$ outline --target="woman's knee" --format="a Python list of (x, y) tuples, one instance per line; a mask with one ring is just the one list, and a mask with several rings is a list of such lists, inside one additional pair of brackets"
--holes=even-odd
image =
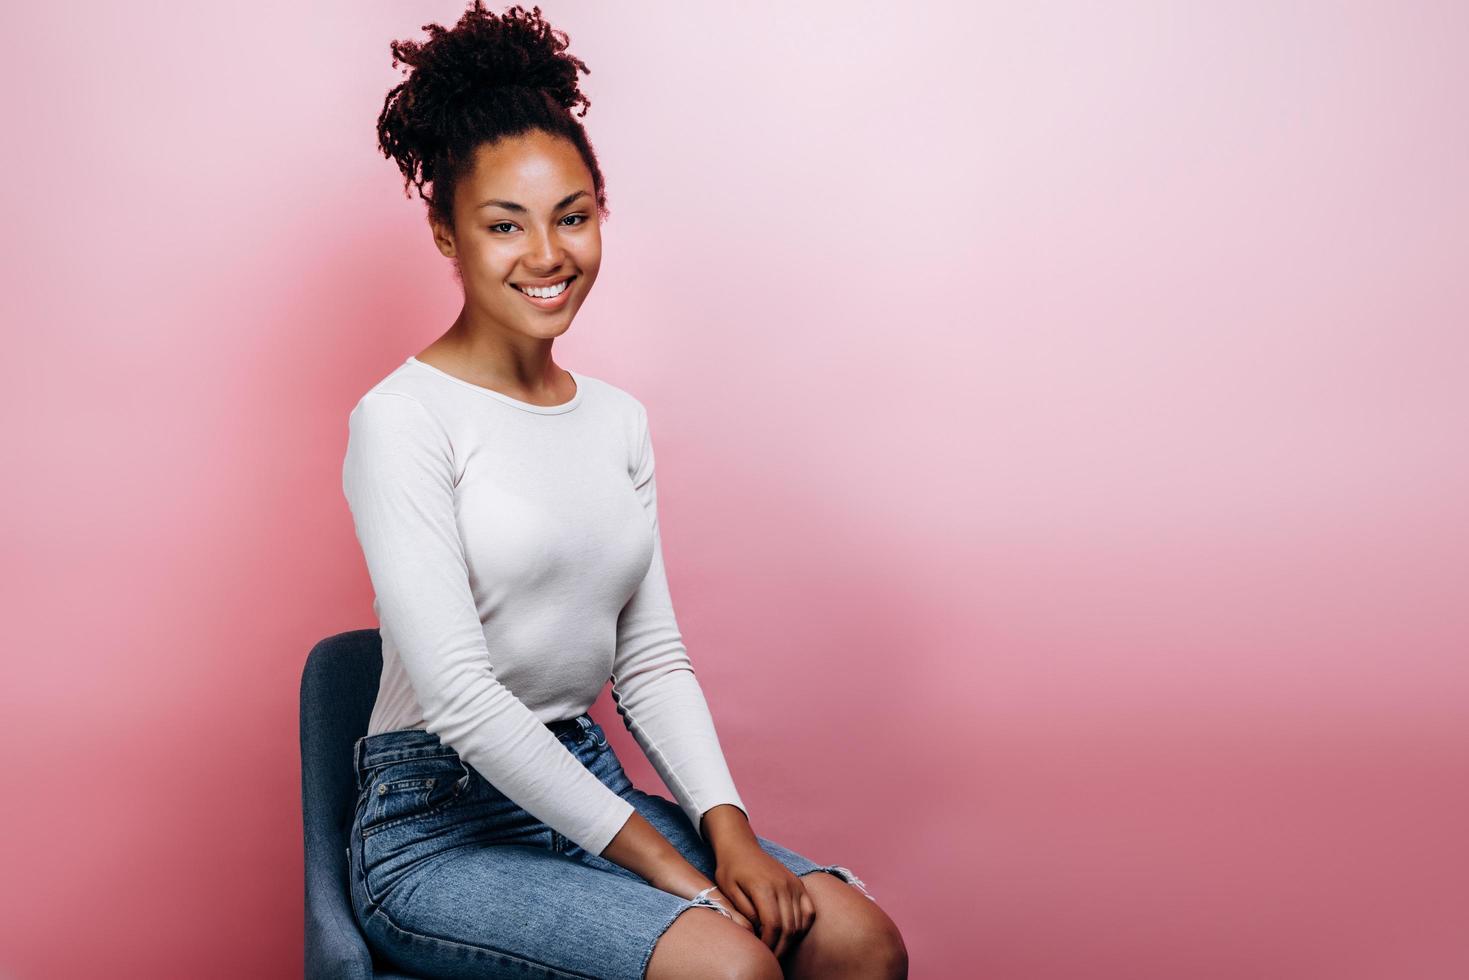
[(781, 980), (783, 972), (772, 951), (748, 929), (738, 925), (715, 910), (691, 905), (680, 914), (655, 944), (646, 975), (649, 980), (678, 980), (692, 976), (706, 977), (712, 980)]
[(872, 963), (880, 976), (891, 978), (906, 978), (908, 974), (908, 952), (901, 936), (895, 925), (884, 927), (878, 927), (864, 934), (861, 941), (867, 962)]
[(908, 972), (908, 952), (897, 925), (879, 906), (860, 891), (830, 875), (813, 874), (802, 878), (817, 909), (816, 921), (793, 955), (797, 974), (817, 976), (834, 975), (869, 978), (904, 978)]

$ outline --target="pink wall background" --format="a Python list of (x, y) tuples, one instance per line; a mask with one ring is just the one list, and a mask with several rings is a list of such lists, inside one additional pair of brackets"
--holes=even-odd
[[(664, 539), (680, 620), (758, 832), (858, 872), (906, 932), (915, 978), (1437, 980), (1469, 976), (1469, 602), (1469, 456), (1465, 452), (1469, 228), (1466, 6), (1452, 3), (1145, 4), (559, 3), (543, 8), (590, 66), (588, 125), (610, 183), (600, 283), (556, 351), (558, 362), (629, 388), (649, 405), (658, 439)], [(302, 941), (297, 685), (306, 651), (324, 635), (373, 623), (368, 581), (339, 485), (348, 410), (366, 388), (440, 333), (459, 309), (455, 283), (372, 131), (392, 70), (387, 42), (457, 18), (462, 3), (7, 6), (6, 233), (2, 611), (7, 632), (0, 976), (298, 976)], [(656, 781), (604, 697), (595, 708), (637, 781)]]

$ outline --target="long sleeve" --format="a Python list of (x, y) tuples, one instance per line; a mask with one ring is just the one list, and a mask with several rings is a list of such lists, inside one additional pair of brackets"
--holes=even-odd
[(343, 485), (375, 593), (380, 629), (395, 645), (423, 712), (426, 727), (515, 803), (592, 854), (601, 854), (635, 809), (592, 774), (498, 678), (472, 591), (469, 568), (455, 513), (454, 451), (449, 435), (424, 405), (410, 395), (376, 391), (367, 393), (351, 413)]
[(701, 837), (703, 814), (718, 804), (730, 803), (749, 813), (738, 794), (717, 737), (712, 717), (677, 625), (664, 566), (658, 522), (654, 458), (646, 411), (640, 411), (640, 448), (633, 478), (635, 490), (653, 530), (652, 560), (645, 577), (619, 614), (612, 686), (618, 713)]

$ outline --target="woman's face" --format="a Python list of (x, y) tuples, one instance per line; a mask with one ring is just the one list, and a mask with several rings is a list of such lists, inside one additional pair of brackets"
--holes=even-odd
[[(455, 188), (453, 231), (434, 224), (434, 238), (442, 253), (458, 260), (467, 302), (478, 320), (491, 322), (508, 331), (538, 338), (552, 338), (566, 331), (598, 274), (601, 256), (600, 224), (591, 174), (571, 141), (536, 131), (479, 147), (474, 168)], [(525, 288), (531, 288), (542, 296), (526, 295)]]

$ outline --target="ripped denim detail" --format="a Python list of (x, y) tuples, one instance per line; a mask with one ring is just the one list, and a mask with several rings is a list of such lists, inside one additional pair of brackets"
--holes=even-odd
[(689, 907), (698, 906), (714, 908), (727, 918), (733, 918), (730, 912), (721, 904), (717, 901), (708, 897), (708, 893), (715, 890), (717, 886), (711, 886), (696, 894), (689, 902)]
[(733, 919), (729, 911), (717, 901), (709, 897), (709, 893), (718, 887), (711, 886), (697, 893), (693, 898), (680, 904), (659, 932), (644, 954), (640, 968), (639, 977), (646, 977), (649, 962), (660, 938), (687, 909), (695, 907), (705, 907), (714, 909), (724, 916)]
[(823, 871), (833, 874), (857, 889), (870, 900), (876, 902), (875, 898), (871, 895), (863, 881), (856, 874), (846, 867), (838, 865), (817, 866), (812, 871)]

